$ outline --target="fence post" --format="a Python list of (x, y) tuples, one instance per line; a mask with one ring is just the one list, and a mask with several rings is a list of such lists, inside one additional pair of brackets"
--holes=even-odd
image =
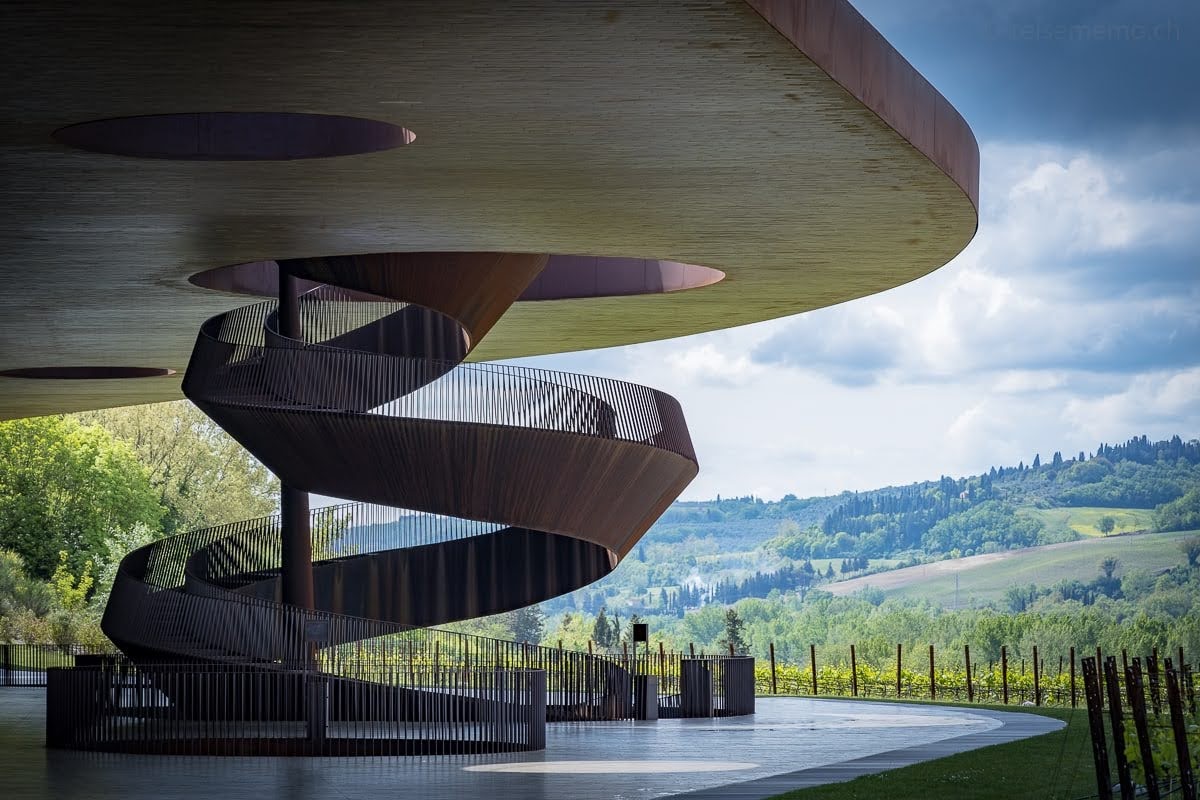
[(771, 694), (777, 694), (777, 679), (776, 666), (775, 647), (772, 641), (769, 648), (770, 656), (771, 682)]
[(1069, 652), (1070, 666), (1069, 664), (1070, 682), (1070, 699), (1072, 708), (1077, 708), (1076, 673), (1076, 666), (1075, 649), (1072, 645)]
[(896, 678), (896, 682), (897, 698), (899, 699), (901, 695), (902, 683), (902, 644), (897, 642), (897, 655)]
[(1107, 749), (1105, 740), (1102, 710), (1103, 706), (1100, 692), (1098, 663), (1089, 658), (1083, 658), (1082, 663), (1085, 693), (1087, 703), (1089, 726), (1098, 791), (1098, 800), (1112, 800)]
[(851, 671), (851, 680), (852, 696), (857, 698), (858, 694), (857, 673), (856, 654), (855, 645), (851, 644), (850, 647)]
[(1184, 800), (1196, 800), (1196, 786), (1195, 777), (1191, 764), (1191, 759), (1179, 681), (1180, 674), (1173, 666), (1169, 657), (1165, 662), (1166, 692), (1179, 768), (1181, 788)]
[(691, 658), (695, 658), (695, 650), (694, 643), (689, 643), (689, 649)]
[(966, 685), (968, 702), (974, 702), (974, 692), (972, 678), (972, 673), (970, 656), (969, 645), (964, 645), (964, 654), (966, 674)]
[(1109, 656), (1104, 665), (1104, 669), (1107, 685), (1110, 716), (1110, 723), (1114, 745), (1114, 754), (1122, 800), (1133, 800), (1135, 796), (1129, 766), (1124, 747), (1124, 722), (1116, 660), (1115, 656)]
[(929, 671), (930, 693), (930, 700), (936, 700), (935, 672), (935, 657), (934, 644), (929, 644)]
[(1139, 752), (1145, 778), (1146, 796), (1151, 800), (1160, 800), (1157, 777), (1147, 719), (1145, 701), (1145, 689), (1143, 681), (1140, 659), (1135, 657), (1132, 661), (1130, 670), (1126, 676), (1126, 688), (1133, 716), (1139, 747)]
[(1103, 675), (1100, 667), (1103, 663), (1101, 648), (1097, 645), (1096, 650), (1097, 678), (1099, 682), (1100, 702), (1104, 703), (1104, 684)]
[(1033, 668), (1034, 698), (1035, 706), (1040, 706), (1041, 702), (1040, 689), (1040, 665), (1038, 652), (1038, 648), (1035, 644), (1033, 647)]
[(729, 655), (731, 658), (735, 656), (734, 650), (734, 646), (732, 642), (731, 641), (728, 645)]
[(1152, 707), (1155, 715), (1158, 716), (1161, 712), (1161, 690), (1158, 651), (1156, 647), (1153, 647), (1151, 656), (1147, 661), (1147, 668), (1149, 680), (1149, 685)]
[(1002, 645), (1001, 650), (1002, 693), (1003, 703), (1006, 706), (1009, 702), (1008, 677), (1007, 652), (1007, 647)]
[(589, 638), (588, 643), (588, 651), (589, 655), (593, 655), (593, 640)]
[(810, 665), (811, 673), (812, 693), (815, 697), (818, 693), (817, 670), (815, 650), (815, 644), (810, 644)]
[(5, 686), (12, 686), (11, 648), (11, 644), (5, 644), (1, 646), (3, 649), (3, 665), (5, 677)]

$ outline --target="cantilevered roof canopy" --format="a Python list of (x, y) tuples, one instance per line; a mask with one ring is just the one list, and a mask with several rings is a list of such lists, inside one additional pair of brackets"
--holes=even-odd
[[(503, 251), (666, 261), (721, 270), (725, 280), (677, 292), (516, 303), (471, 357), (493, 359), (642, 342), (790, 315), (892, 288), (941, 266), (966, 246), (976, 227), (978, 153), (971, 131), (950, 105), (843, 0), (718, 0), (494, 3), (461, 1), (176, 3), (145, 10), (49, 0), (6, 12), (0, 93), (0, 370), (73, 367), (136, 367), (175, 374), (129, 379), (0, 378), (0, 419), (175, 398), (197, 330), (205, 318), (253, 299), (194, 285), (188, 276), (224, 265), (323, 255), (408, 251)], [(120, 117), (207, 112), (322, 114), (387, 122), (416, 136), (366, 133), (363, 154), (293, 160), (226, 160), (228, 152), (199, 159), (143, 158), (77, 149), (51, 136), (66, 125)], [(133, 148), (140, 143), (126, 132), (116, 138)]]

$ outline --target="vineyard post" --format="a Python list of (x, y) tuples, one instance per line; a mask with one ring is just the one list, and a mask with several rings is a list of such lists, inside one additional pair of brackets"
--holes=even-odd
[(775, 646), (773, 642), (771, 642), (769, 647), (771, 676), (771, 694), (777, 694), (777, 678), (776, 667)]
[(897, 698), (900, 698), (901, 694), (902, 668), (902, 647), (901, 643), (897, 643), (897, 656), (896, 679), (896, 684)]
[(1191, 764), (1191, 758), (1186, 723), (1180, 689), (1179, 673), (1168, 658), (1165, 662), (1166, 691), (1177, 756), (1183, 800), (1195, 800), (1197, 795), (1195, 777)]
[(1075, 649), (1072, 645), (1069, 652), (1070, 666), (1069, 664), (1070, 684), (1070, 696), (1072, 708), (1077, 708), (1076, 669)]
[(810, 644), (810, 663), (811, 675), (812, 693), (815, 697), (818, 693), (817, 670), (815, 648), (815, 644)]
[(852, 696), (857, 698), (858, 694), (857, 669), (855, 645), (851, 644), (850, 647), (851, 673), (851, 680)]
[(1093, 662), (1092, 658), (1083, 658), (1082, 662), (1085, 696), (1087, 705), (1090, 734), (1099, 800), (1112, 800), (1112, 795), (1107, 748), (1105, 740), (1103, 717), (1103, 703), (1100, 693), (1098, 662)]
[(930, 700), (936, 700), (935, 672), (935, 657), (934, 644), (929, 644), (929, 672), (930, 694)]
[(968, 702), (974, 702), (974, 692), (972, 678), (972, 673), (970, 657), (969, 645), (964, 645), (964, 655), (966, 674), (966, 680), (967, 696)]
[(1002, 690), (1003, 704), (1007, 705), (1009, 702), (1008, 679), (1007, 650), (1006, 646), (1001, 646), (1001, 664)]
[(1149, 680), (1149, 685), (1152, 707), (1155, 715), (1158, 716), (1161, 712), (1161, 688), (1159, 664), (1158, 651), (1156, 646), (1152, 650), (1152, 654), (1147, 661), (1147, 668)]
[(1040, 665), (1037, 646), (1033, 645), (1033, 672), (1034, 694), (1034, 700), (1035, 706), (1041, 706), (1040, 681)]
[(1177, 670), (1182, 671), (1185, 665), (1184, 656), (1184, 651), (1182, 646), (1178, 646), (1178, 660), (1176, 666)]
[(1063, 668), (1063, 657), (1060, 653), (1059, 659), (1059, 663), (1058, 668), (1056, 675), (1056, 679), (1060, 679), (1062, 674)]
[(1135, 796), (1134, 789), (1124, 745), (1124, 717), (1120, 694), (1120, 686), (1115, 656), (1109, 656), (1104, 665), (1109, 705), (1111, 730), (1114, 744), (1114, 754), (1122, 800), (1132, 800)]
[(1139, 752), (1145, 778), (1146, 795), (1151, 800), (1160, 800), (1157, 777), (1149, 731), (1145, 702), (1145, 692), (1140, 659), (1135, 657), (1132, 661), (1130, 671), (1126, 676), (1126, 687), (1132, 711), (1139, 747)]

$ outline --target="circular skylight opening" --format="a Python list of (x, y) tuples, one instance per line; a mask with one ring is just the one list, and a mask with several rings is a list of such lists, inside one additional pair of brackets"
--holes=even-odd
[(384, 121), (346, 116), (284, 112), (203, 112), (111, 118), (70, 125), (54, 132), (53, 138), (64, 145), (93, 152), (135, 157), (161, 159), (234, 161), (251, 160), (290, 160), (334, 157), (382, 151), (410, 144), (416, 136), (405, 128)]

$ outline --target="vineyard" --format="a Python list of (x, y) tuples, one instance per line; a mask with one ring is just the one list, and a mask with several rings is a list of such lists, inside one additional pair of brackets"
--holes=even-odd
[[(869, 664), (857, 658), (856, 648), (850, 647), (848, 652), (824, 653), (812, 645), (808, 662), (800, 664), (778, 662), (773, 658), (756, 664), (756, 691), (761, 695), (797, 695), (954, 701), (989, 704), (1076, 707), (1084, 702), (1084, 690), (1079, 658), (1073, 649), (1066, 656), (1047, 659), (1039, 656), (1036, 646), (1031, 660), (1009, 661), (1006, 647), (1001, 647), (1001, 661), (982, 664), (972, 662), (969, 646), (955, 654), (957, 658), (931, 648), (917, 654), (907, 654), (898, 646), (895, 660), (887, 664)], [(1183, 650), (1179, 648), (1177, 664), (1185, 664)]]

